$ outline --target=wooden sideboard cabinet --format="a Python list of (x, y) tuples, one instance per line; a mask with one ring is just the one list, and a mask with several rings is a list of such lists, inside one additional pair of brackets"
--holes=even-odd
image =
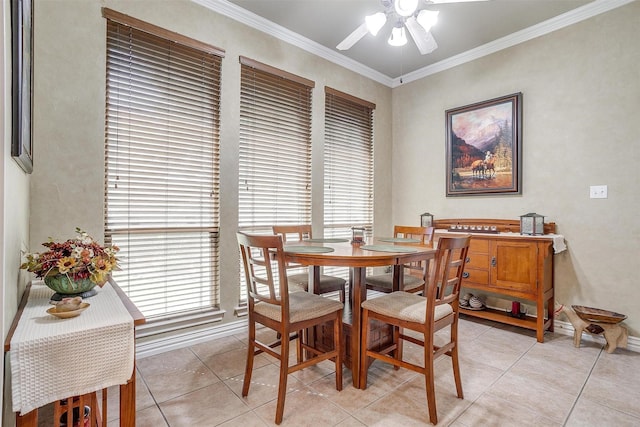
[[(535, 330), (537, 342), (543, 342), (545, 330), (553, 331), (554, 290), (553, 267), (553, 238), (546, 236), (523, 236), (515, 233), (520, 231), (510, 228), (508, 233), (470, 233), (472, 237), (462, 284), (463, 289), (461, 294), (475, 290), (493, 294), (500, 298), (519, 301), (535, 305), (537, 314), (523, 317), (512, 317), (507, 311), (488, 308), (477, 311), (461, 308), (463, 314)], [(460, 224), (493, 224), (492, 220), (469, 220), (459, 219)], [(440, 228), (436, 233), (436, 239), (442, 236), (457, 234)], [(519, 222), (514, 221), (515, 226), (519, 227)], [(451, 223), (442, 224), (449, 228)]]

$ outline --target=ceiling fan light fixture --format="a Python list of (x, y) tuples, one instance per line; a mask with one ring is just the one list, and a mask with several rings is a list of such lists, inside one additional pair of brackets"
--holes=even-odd
[(372, 15), (365, 16), (365, 20), (368, 31), (375, 37), (379, 31), (385, 24), (387, 19), (385, 13), (379, 12)]
[(422, 10), (417, 14), (416, 20), (426, 31), (430, 31), (431, 27), (435, 25), (437, 22), (439, 11)]
[(394, 0), (394, 7), (397, 14), (404, 17), (407, 17), (413, 14), (417, 8), (418, 4), (418, 0)]
[(407, 43), (407, 39), (404, 27), (394, 27), (391, 34), (390, 38), (388, 40), (388, 44), (392, 46), (402, 46)]

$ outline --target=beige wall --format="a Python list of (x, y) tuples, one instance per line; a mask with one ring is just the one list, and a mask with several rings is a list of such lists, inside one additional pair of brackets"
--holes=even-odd
[[(640, 252), (640, 226), (637, 217), (640, 210), (640, 121), (637, 117), (640, 110), (640, 45), (638, 35), (640, 24), (640, 1), (486, 57), (399, 87), (393, 90), (393, 223), (415, 223), (421, 212), (428, 211), (441, 218), (459, 217), (516, 218), (529, 211), (546, 215), (546, 220), (556, 222), (568, 245), (568, 251), (555, 256), (556, 299), (563, 303), (599, 307), (627, 314), (631, 335), (640, 336), (640, 319), (637, 315), (640, 291), (634, 271)], [(523, 92), (523, 191), (521, 196), (463, 197), (445, 198), (445, 110), (516, 92)], [(608, 184), (608, 199), (589, 199), (589, 185)]]
[[(238, 300), (237, 244), (235, 238), (237, 226), (238, 144), (240, 69), (238, 55), (246, 56), (315, 81), (312, 124), (314, 220), (317, 228), (322, 221), (323, 173), (322, 149), (324, 134), (324, 85), (329, 86), (375, 103), (375, 133), (376, 171), (390, 175), (391, 161), (391, 89), (304, 51), (210, 11), (189, 1), (96, 1), (52, 0), (36, 2), (35, 29), (35, 139), (36, 161), (32, 187), (31, 244), (35, 249), (50, 236), (66, 239), (78, 225), (95, 236), (103, 236), (104, 111), (105, 83), (105, 21), (101, 14), (101, 5), (216, 46), (226, 50), (222, 71), (221, 152), (221, 258), (222, 308), (228, 311), (224, 321), (234, 320), (233, 309)], [(377, 200), (383, 202), (376, 205), (376, 222), (386, 228), (390, 223), (390, 181), (386, 179), (376, 181)]]

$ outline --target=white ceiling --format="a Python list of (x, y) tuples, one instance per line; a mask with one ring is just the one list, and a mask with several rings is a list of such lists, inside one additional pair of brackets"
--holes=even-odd
[(334, 47), (363, 22), (365, 16), (385, 9), (379, 0), (192, 0), (214, 10), (356, 71), (389, 86), (394, 86), (459, 64), (547, 33), (623, 5), (634, 0), (493, 0), (477, 2), (429, 5), (427, 0), (420, 0), (419, 9), (427, 8), (440, 11), (438, 23), (430, 30), (438, 44), (438, 49), (428, 55), (421, 55), (412, 40), (402, 47), (391, 47), (387, 42), (392, 25), (389, 21), (376, 37), (368, 34), (347, 51), (339, 51)]

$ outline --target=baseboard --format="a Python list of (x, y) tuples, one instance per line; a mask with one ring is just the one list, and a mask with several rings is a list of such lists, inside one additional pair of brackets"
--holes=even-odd
[[(563, 321), (554, 320), (554, 332), (559, 334), (573, 336), (575, 330), (571, 323)], [(594, 335), (587, 333), (583, 333), (581, 339), (588, 341), (595, 342), (604, 346), (607, 343), (602, 335)], [(627, 350), (636, 352), (640, 352), (640, 338), (638, 337), (629, 336), (628, 341)]]
[(246, 333), (247, 329), (247, 320), (244, 319), (233, 322), (214, 325), (194, 331), (180, 331), (172, 335), (164, 335), (152, 336), (136, 340), (136, 358), (143, 358), (168, 351), (182, 348), (194, 345), (218, 338), (239, 334)]

